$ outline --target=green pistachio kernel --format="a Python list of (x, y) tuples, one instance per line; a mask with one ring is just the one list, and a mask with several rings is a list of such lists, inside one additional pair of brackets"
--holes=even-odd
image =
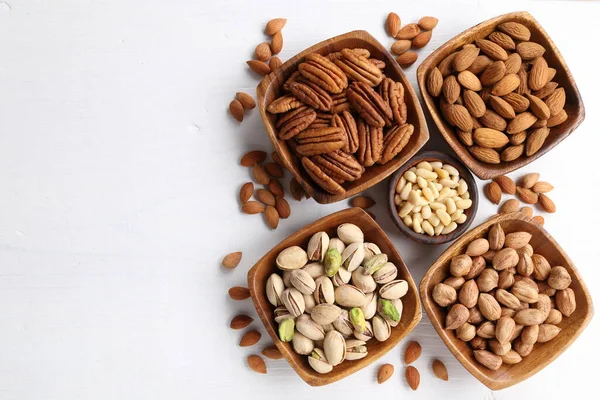
[(400, 319), (400, 315), (397, 309), (391, 301), (386, 299), (379, 299), (379, 311), (385, 318), (395, 322), (398, 322)]
[(349, 312), (349, 317), (350, 321), (354, 327), (358, 332), (363, 333), (366, 329), (366, 323), (364, 314), (362, 310), (362, 309), (355, 307), (356, 308), (352, 308)]
[(327, 251), (323, 263), (325, 272), (327, 276), (332, 277), (338, 272), (341, 266), (341, 255), (338, 249), (332, 248)]
[(388, 259), (387, 254), (381, 253), (383, 254), (378, 254), (371, 257), (368, 261), (364, 262), (363, 266), (366, 274), (372, 275), (387, 263)]
[(292, 339), (294, 335), (295, 323), (293, 319), (285, 319), (280, 323), (278, 331), (280, 340), (284, 342), (290, 342)]

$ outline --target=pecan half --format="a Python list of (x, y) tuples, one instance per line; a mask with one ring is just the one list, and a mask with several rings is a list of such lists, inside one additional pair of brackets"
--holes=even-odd
[(283, 90), (289, 92), (290, 90), (290, 85), (295, 82), (299, 80), (302, 76), (298, 70), (297, 70), (292, 73), (292, 74), (285, 82), (283, 85)]
[(318, 112), (316, 114), (316, 118), (311, 124), (308, 128), (310, 129), (319, 128), (324, 128), (332, 126), (332, 121), (333, 115), (328, 113)]
[(305, 170), (315, 183), (328, 192), (335, 195), (341, 195), (345, 193), (345, 189), (339, 184), (326, 174), (311, 160), (307, 157), (302, 157), (301, 162)]
[(296, 152), (302, 156), (308, 156), (327, 153), (340, 149), (345, 145), (346, 137), (342, 129), (335, 127), (328, 127), (324, 128), (307, 129), (295, 136), (295, 140), (297, 141)]
[(369, 61), (367, 57), (360, 55), (349, 49), (340, 50), (343, 57), (334, 61), (337, 66), (351, 79), (357, 81), (365, 83), (371, 86), (375, 86), (379, 84), (383, 77), (382, 71), (379, 68)]
[(402, 125), (406, 123), (407, 115), (407, 108), (404, 99), (404, 87), (401, 82), (396, 82), (389, 78), (385, 78), (381, 83), (379, 87), (379, 92), (383, 100), (388, 104), (392, 111), (394, 122), (399, 125)]
[[(364, 58), (369, 58), (370, 56), (370, 51), (364, 48), (355, 48), (353, 49), (348, 49), (352, 51), (356, 54), (356, 55), (366, 57)], [(343, 56), (341, 52), (333, 52), (335, 53), (330, 53), (326, 56), (329, 60), (333, 62), (337, 59), (341, 59)]]
[(353, 82), (346, 92), (349, 101), (354, 108), (365, 120), (370, 125), (376, 127), (382, 127), (386, 125), (391, 125), (391, 121), (393, 117), (392, 111), (388, 104), (384, 101), (380, 95), (373, 90), (373, 88), (366, 84), (361, 82)]
[(332, 121), (332, 126), (338, 127), (343, 129), (347, 137), (347, 141), (346, 145), (342, 149), (343, 151), (350, 154), (355, 153), (358, 148), (358, 131), (355, 119), (348, 111), (345, 111), (340, 114), (335, 114)]
[(267, 108), (267, 111), (274, 114), (287, 112), (291, 110), (299, 107), (303, 105), (298, 99), (291, 95), (286, 95), (276, 99), (272, 102), (271, 102)]
[(332, 113), (337, 114), (341, 113), (344, 111), (351, 111), (351, 106), (346, 96), (346, 92), (344, 90), (342, 93), (336, 94), (331, 96), (332, 100), (332, 104), (331, 111)]
[(366, 167), (372, 166), (381, 158), (383, 147), (383, 131), (381, 127), (370, 126), (361, 119), (358, 120), (358, 134), (359, 144), (357, 152), (357, 158), (360, 164)]
[(368, 61), (372, 63), (374, 65), (381, 70), (385, 69), (386, 65), (384, 61), (374, 58), (369, 58)]
[(353, 181), (358, 179), (363, 175), (365, 168), (351, 155), (340, 150), (322, 155), (317, 155), (310, 158), (325, 173), (337, 182)]
[(310, 81), (331, 93), (341, 93), (348, 85), (348, 81), (346, 76), (340, 68), (326, 58), (318, 54), (314, 53), (306, 56), (306, 61), (298, 65), (298, 68), (300, 74)]
[(279, 119), (276, 124), (276, 128), (278, 129), (278, 137), (283, 140), (290, 139), (310, 126), (314, 122), (317, 117), (317, 113), (312, 109), (307, 106), (303, 106), (280, 115)]
[(290, 91), (298, 100), (318, 110), (325, 111), (329, 111), (332, 106), (332, 100), (330, 95), (322, 88), (310, 82), (297, 81), (289, 85)]
[(407, 144), (414, 131), (414, 126), (411, 124), (406, 124), (401, 126), (396, 126), (389, 130), (386, 134), (383, 141), (383, 151), (381, 159), (378, 162), (383, 165), (393, 159), (396, 155), (400, 153)]

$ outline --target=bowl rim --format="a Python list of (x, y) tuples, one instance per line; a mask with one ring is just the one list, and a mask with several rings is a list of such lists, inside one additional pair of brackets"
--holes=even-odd
[[(469, 229), (474, 220), (478, 210), (479, 200), (479, 195), (476, 181), (472, 173), (459, 159), (452, 155), (438, 151), (427, 151), (418, 154), (412, 158), (396, 171), (390, 180), (388, 190), (388, 210), (396, 227), (407, 237), (417, 242), (430, 245), (443, 244), (454, 240), (458, 238)], [(450, 163), (459, 170), (461, 178), (466, 177), (465, 180), (469, 189), (470, 198), (472, 202), (471, 210), (465, 222), (457, 227), (455, 231), (448, 234), (430, 237), (429, 235), (416, 233), (405, 225), (398, 215), (394, 201), (395, 189), (397, 182), (406, 171), (420, 162), (429, 158), (434, 158), (445, 163)], [(445, 158), (448, 160), (441, 160)]]
[[(382, 356), (397, 346), (399, 342), (407, 336), (416, 326), (422, 318), (422, 306), (418, 287), (400, 253), (385, 231), (362, 208), (352, 207), (325, 216), (299, 229), (291, 234), (274, 246), (261, 257), (248, 272), (247, 277), (249, 291), (256, 311), (265, 329), (292, 369), (310, 386), (323, 386), (345, 378), (375, 362)], [(401, 261), (401, 265), (397, 268), (402, 269), (405, 274), (404, 278), (408, 283), (409, 287), (415, 294), (414, 314), (408, 316), (409, 322), (405, 330), (398, 335), (394, 342), (390, 342), (389, 348), (375, 357), (361, 359), (345, 371), (341, 371), (336, 374), (325, 374), (321, 375), (298, 363), (292, 357), (292, 351), (286, 343), (281, 342), (266, 316), (258, 299), (259, 291), (264, 298), (264, 288), (260, 287), (256, 279), (256, 275), (271, 253), (280, 246), (288, 246), (297, 241), (299, 237), (324, 224), (334, 226), (331, 222), (339, 217), (351, 223), (359, 218), (374, 228), (380, 236), (377, 242), (384, 242), (391, 248), (395, 258)]]
[[(477, 176), (481, 179), (491, 179), (518, 170), (546, 154), (576, 130), (585, 118), (585, 107), (580, 92), (567, 64), (555, 43), (537, 20), (529, 13), (525, 11), (518, 11), (497, 16), (479, 23), (463, 31), (447, 41), (431, 53), (419, 66), (417, 70), (417, 81), (423, 99), (430, 115), (443, 138), (466, 166)], [(515, 20), (525, 20), (535, 27), (536, 32), (543, 37), (549, 44), (550, 50), (558, 60), (557, 67), (563, 70), (570, 88), (574, 95), (573, 102), (573, 119), (562, 134), (550, 145), (543, 147), (533, 155), (521, 160), (517, 159), (509, 164), (502, 161), (497, 169), (491, 169), (495, 164), (486, 164), (474, 158), (464, 147), (457, 138), (446, 129), (445, 124), (441, 117), (441, 113), (426, 88), (426, 78), (431, 70), (441, 62), (436, 60), (443, 52), (456, 46), (458, 49), (457, 43), (470, 36), (476, 36), (481, 31), (490, 26), (495, 26), (501, 23)]]
[[(541, 226), (528, 216), (520, 212), (504, 214), (493, 217), (474, 228), (446, 249), (430, 267), (420, 282), (419, 290), (423, 306), (431, 323), (442, 340), (454, 356), (463, 366), (470, 373), (483, 384), (492, 390), (500, 390), (512, 386), (529, 378), (543, 369), (557, 358), (572, 344), (588, 325), (594, 314), (592, 298), (584, 281), (575, 265), (553, 237)], [(581, 318), (581, 325), (575, 333), (559, 348), (545, 360), (541, 360), (524, 374), (507, 380), (499, 381), (489, 377), (483, 372), (486, 368), (475, 362), (471, 362), (453, 343), (460, 339), (450, 338), (435, 314), (434, 309), (440, 308), (428, 294), (432, 277), (437, 270), (445, 265), (441, 263), (445, 257), (459, 247), (465, 246), (471, 239), (471, 233), (478, 233), (486, 230), (494, 224), (513, 220), (520, 220), (540, 230), (553, 247), (568, 263), (569, 267), (572, 271), (573, 280), (576, 280), (581, 287), (581, 295), (587, 299), (587, 310)]]
[[(400, 162), (403, 158), (405, 162), (417, 153), (429, 139), (429, 130), (422, 106), (413, 85), (395, 59), (383, 45), (373, 36), (365, 30), (355, 30), (326, 39), (299, 52), (290, 58), (277, 69), (266, 76), (257, 87), (257, 103), (263, 125), (285, 168), (289, 170), (304, 190), (320, 204), (327, 204), (340, 201), (360, 193), (382, 181), (404, 164)], [(407, 154), (394, 163), (394, 159), (387, 163), (388, 167), (361, 184), (340, 195), (334, 195), (326, 192), (311, 181), (300, 175), (292, 165), (293, 161), (284, 154), (276, 132), (269, 119), (265, 97), (272, 85), (280, 86), (284, 83), (277, 83), (277, 78), (289, 68), (300, 63), (307, 54), (329, 48), (332, 44), (349, 39), (353, 39), (367, 44), (375, 48), (383, 54), (384, 61), (394, 72), (405, 87), (405, 98), (410, 98), (415, 110), (410, 112), (414, 115), (413, 124), (416, 130), (412, 135), (417, 137), (414, 146)]]

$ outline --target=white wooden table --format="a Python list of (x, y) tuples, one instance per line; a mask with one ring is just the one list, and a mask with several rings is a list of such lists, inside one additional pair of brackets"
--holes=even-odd
[[(597, 318), (558, 360), (522, 384), (493, 394), (465, 371), (443, 344), (425, 316), (408, 338), (421, 341), (424, 353), (416, 365), (421, 371), (421, 387), (414, 393), (404, 384), (400, 345), (375, 364), (345, 380), (323, 388), (312, 388), (301, 381), (284, 361), (268, 361), (268, 376), (256, 375), (245, 365), (245, 357), (269, 343), (265, 335), (257, 347), (243, 349), (237, 346), (241, 332), (228, 329), (229, 319), (242, 311), (254, 315), (251, 301), (234, 303), (227, 296), (228, 287), (245, 283), (247, 271), (272, 245), (309, 222), (347, 206), (346, 202), (326, 206), (291, 200), (292, 216), (270, 232), (259, 216), (241, 215), (237, 198), (238, 187), (249, 178), (249, 172), (238, 165), (239, 156), (251, 148), (271, 150), (256, 109), (240, 126), (227, 114), (227, 105), (236, 91), (254, 92), (258, 80), (245, 66), (256, 44), (266, 39), (261, 31), (267, 19), (285, 16), (283, 60), (314, 43), (349, 30), (366, 29), (387, 46), (392, 44), (382, 25), (388, 12), (395, 10), (406, 24), (429, 14), (441, 19), (430, 44), (420, 52), (420, 60), (455, 34), (483, 20), (509, 11), (528, 10), (539, 20), (561, 50), (577, 82), (588, 112), (582, 127), (552, 152), (512, 176), (537, 171), (557, 188), (552, 194), (559, 211), (547, 217), (547, 228), (577, 264), (595, 300), (600, 290), (598, 261), (598, 159), (600, 112), (597, 45), (600, 3), (588, 1), (404, 1), (254, 1), (60, 0), (56, 1), (6, 0), (0, 2), (0, 355), (0, 399), (270, 399), (343, 398), (502, 399), (541, 398), (556, 399), (593, 397), (597, 386), (596, 364), (600, 329)], [(387, 218), (385, 182), (367, 191), (378, 203), (373, 212), (400, 250), (417, 282), (446, 246), (422, 247), (405, 239)], [(219, 267), (221, 256), (236, 249), (245, 252), (241, 265), (232, 272)], [(450, 382), (435, 380), (429, 368), (432, 357), (440, 357), (449, 368)], [(377, 364), (393, 362), (397, 373), (383, 386), (375, 384)], [(481, 223), (496, 210), (483, 199), (475, 223)], [(429, 149), (446, 149), (432, 123)], [(417, 64), (405, 71), (414, 84)]]

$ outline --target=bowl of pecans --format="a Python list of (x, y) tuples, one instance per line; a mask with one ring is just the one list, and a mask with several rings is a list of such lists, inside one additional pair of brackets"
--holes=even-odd
[(330, 203), (342, 200), (365, 190), (392, 174), (421, 148), (430, 137), (423, 112), (414, 90), (396, 62), (380, 43), (365, 31), (354, 31), (321, 42), (299, 53), (266, 77), (257, 88), (258, 104), (266, 130), (285, 167), (290, 170), (305, 191), (319, 203)]
[(489, 179), (515, 170), (533, 161), (556, 146), (581, 124), (585, 116), (584, 107), (578, 88), (562, 56), (548, 35), (535, 19), (528, 12), (517, 12), (500, 16), (481, 23), (461, 33), (437, 49), (419, 66), (417, 76), (422, 95), (435, 123), (444, 138), (466, 166), (481, 179)]

